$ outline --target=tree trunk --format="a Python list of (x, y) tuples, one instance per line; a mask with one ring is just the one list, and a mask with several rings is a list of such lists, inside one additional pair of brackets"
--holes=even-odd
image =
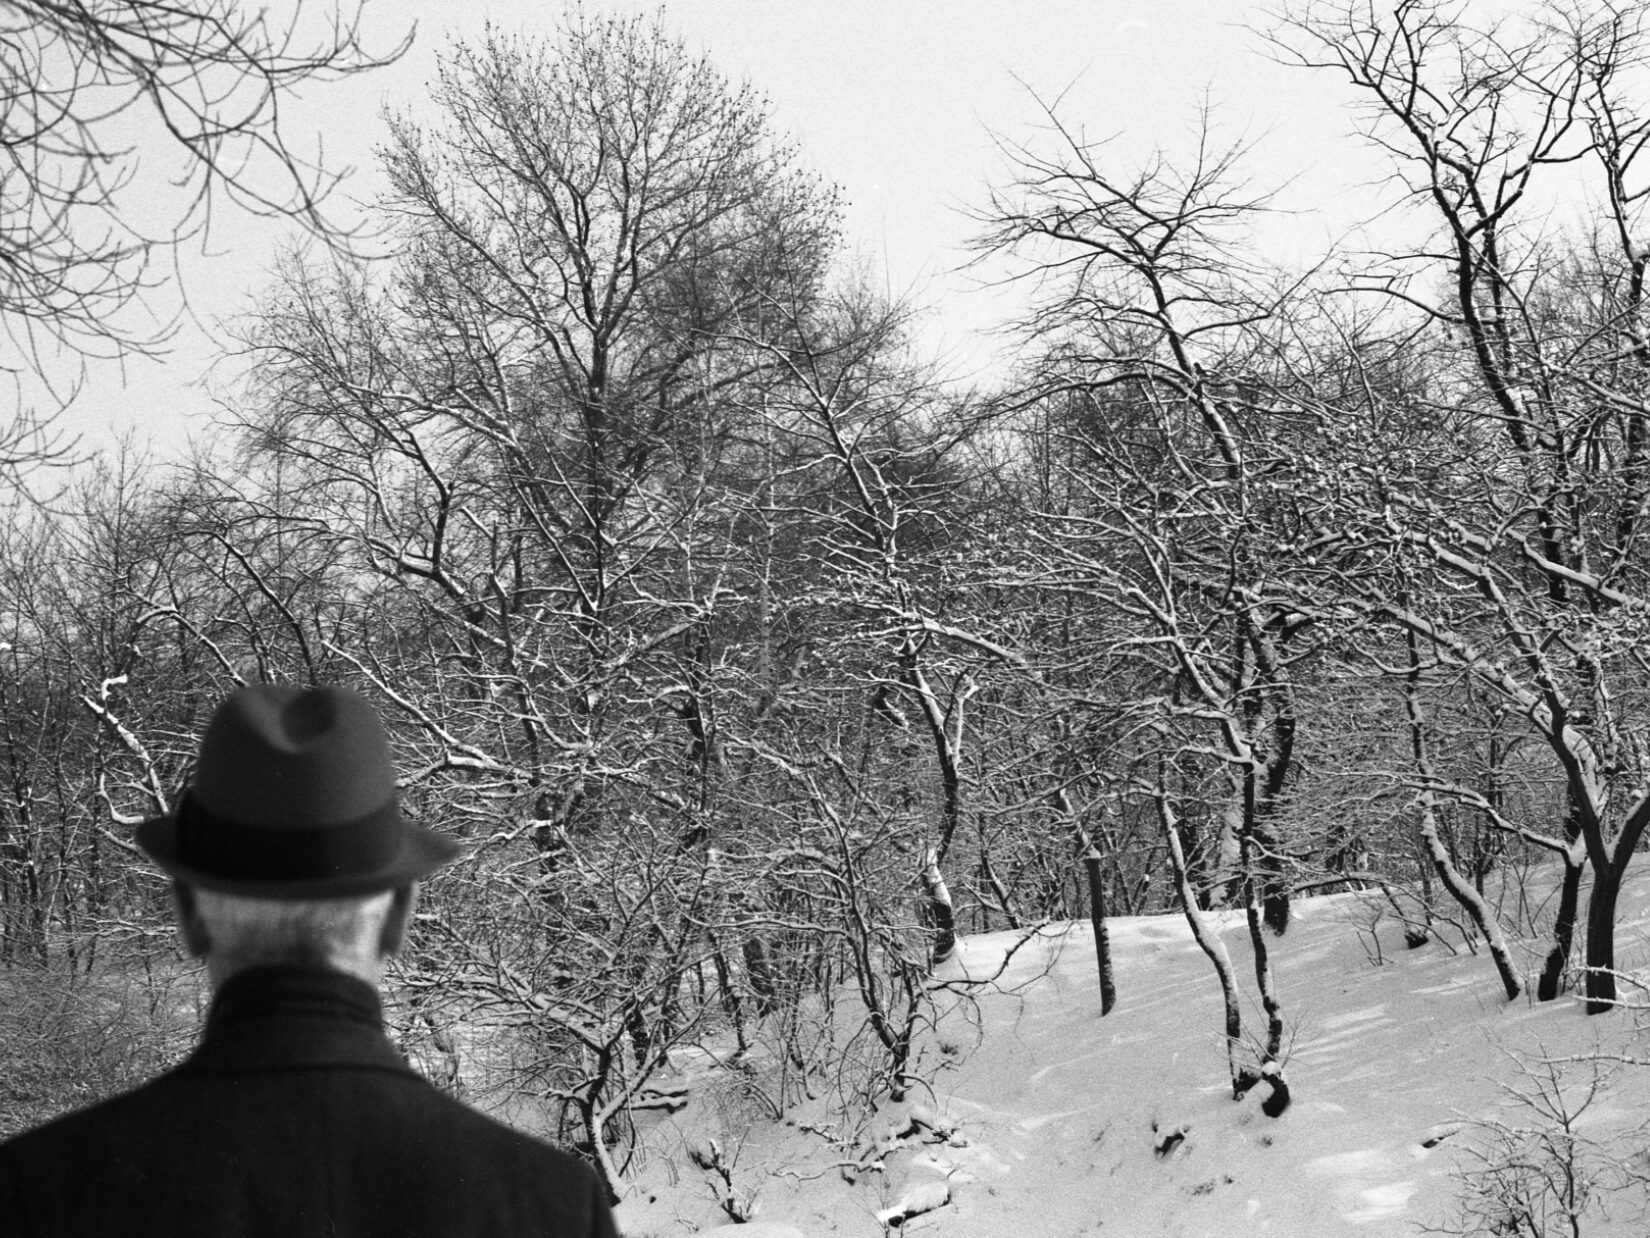
[(1241, 1011), (1229, 954), (1220, 938), (1212, 932), (1197, 902), (1195, 891), (1191, 888), (1186, 861), (1174, 815), (1160, 789), (1157, 799), (1163, 828), (1175, 877), (1186, 917), (1195, 941), (1209, 959), (1216, 973), (1224, 1004), (1224, 1025), (1229, 1073), (1234, 1089), (1238, 1079), (1237, 1052), (1241, 1037)]
[(1116, 993), (1112, 959), (1105, 909), (1103, 884), (1100, 868), (1101, 856), (1092, 847), (1085, 856), (1084, 863), (1090, 899), (1090, 918), (1096, 945), (1098, 974), (1101, 994), (1101, 1017), (1110, 1013), (1116, 1003)]
[[(982, 882), (996, 900), (996, 907), (1006, 919), (1008, 927), (1016, 930), (1022, 927), (1022, 920), (1015, 908), (1013, 897), (996, 872), (991, 862), (986, 840), (982, 830), (980, 841), (980, 854), (979, 869)], [(990, 930), (989, 913), (990, 907), (981, 899), (982, 911), (986, 914), (985, 931)]]
[(1452, 861), (1447, 848), (1438, 832), (1436, 814), (1430, 792), (1423, 792), (1420, 798), (1421, 810), (1421, 833), (1434, 869), (1445, 888), (1468, 913), (1485, 938), (1509, 1001), (1518, 998), (1522, 987), (1498, 921), (1475, 888), (1464, 879)]
[(1571, 953), (1579, 903), (1579, 888), (1583, 868), (1578, 858), (1566, 854), (1564, 876), (1561, 884), (1560, 901), (1553, 932), (1554, 943), (1545, 961), (1537, 986), (1537, 998), (1541, 1001), (1550, 1001), (1557, 997), (1561, 990), (1562, 977)]
[(757, 1014), (759, 1018), (772, 1014), (778, 1006), (779, 986), (775, 969), (763, 939), (753, 934), (741, 943), (741, 952), (748, 981), (756, 998)]
[(743, 1001), (736, 985), (722, 945), (715, 934), (708, 934), (712, 960), (720, 999), (731, 1020), (735, 1033), (738, 1052), (743, 1054), (749, 1051), (749, 1043), (746, 1034)]
[(954, 954), (956, 942), (954, 908), (951, 896), (940, 869), (938, 853), (931, 847), (926, 854), (921, 877), (922, 886), (927, 899), (927, 912), (932, 932), (930, 968), (937, 966)]
[(1240, 854), (1244, 872), (1244, 911), (1254, 957), (1254, 970), (1267, 1022), (1267, 1034), (1264, 1062), (1276, 1062), (1281, 1052), (1284, 1031), (1281, 1010), (1270, 965), (1266, 929), (1277, 931), (1268, 916), (1266, 896), (1261, 892), (1262, 883), (1256, 880), (1253, 866), (1255, 861), (1253, 841), (1246, 832), (1241, 839)]
[[(1469, 914), (1487, 942), (1509, 1001), (1516, 999), (1522, 988), (1497, 920), (1488, 907), (1480, 892), (1463, 879), (1439, 830), (1435, 798), (1431, 789), (1423, 789), (1417, 798), (1420, 811), (1419, 828), (1426, 859), (1444, 887)], [(1412, 752), (1417, 770), (1425, 780), (1422, 787), (1429, 788), (1435, 777), (1418, 698), (1421, 670), (1417, 638), (1412, 631), (1406, 637), (1410, 663), (1405, 695), (1406, 711), (1410, 726)], [(1430, 868), (1423, 863), (1422, 874), (1424, 881)], [(1430, 921), (1430, 889), (1427, 893), (1428, 916)]]
[(1280, 936), (1286, 932), (1291, 912), (1291, 889), (1278, 853), (1278, 840), (1266, 823), (1272, 807), (1270, 795), (1262, 800), (1260, 780), (1252, 770), (1245, 773), (1241, 826), (1239, 834), (1240, 886), (1245, 908), (1258, 899), (1262, 923), (1274, 934)]
[(607, 1144), (607, 1113), (591, 1099), (580, 1104), (586, 1138), (590, 1142), (592, 1162), (606, 1194), (607, 1201), (610, 1206), (617, 1205), (621, 1199), (619, 1189), (620, 1175)]
[(1624, 854), (1621, 862), (1594, 869), (1594, 879), (1588, 905), (1584, 985), (1585, 1007), (1587, 1014), (1598, 1014), (1614, 1008), (1618, 1000), (1614, 948), (1614, 933), (1617, 904), (1627, 858)]

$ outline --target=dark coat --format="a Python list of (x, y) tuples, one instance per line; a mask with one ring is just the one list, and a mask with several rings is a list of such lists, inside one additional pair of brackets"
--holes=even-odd
[(261, 1236), (347, 1238), (615, 1238), (605, 1192), (593, 1172), (576, 1159), (480, 1114), (443, 1094), (407, 1067), (383, 1033), (377, 994), (359, 979), (332, 972), (262, 969), (235, 976), (216, 995), (200, 1047), (181, 1066), (134, 1091), (59, 1119), (0, 1145), (0, 1234), (7, 1238), (165, 1238)]

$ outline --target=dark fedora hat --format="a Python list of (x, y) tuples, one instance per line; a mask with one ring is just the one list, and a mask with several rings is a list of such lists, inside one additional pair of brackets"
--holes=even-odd
[(343, 688), (258, 684), (238, 689), (217, 708), (203, 737), (192, 783), (170, 815), (144, 822), (137, 830), (137, 843), (164, 871), (184, 883), (220, 892), (280, 899), (343, 897), (389, 890), (424, 877), (454, 858), (459, 848), (451, 839), (403, 819), (398, 806), (394, 768), (381, 722), (366, 699)]

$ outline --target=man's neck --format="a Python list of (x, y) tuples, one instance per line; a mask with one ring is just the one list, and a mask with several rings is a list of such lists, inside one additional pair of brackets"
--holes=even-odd
[(244, 956), (225, 956), (215, 952), (208, 954), (205, 961), (212, 990), (216, 994), (234, 976), (259, 967), (284, 966), (309, 966), (340, 973), (360, 979), (377, 990), (381, 984), (383, 967), (381, 959), (366, 960), (331, 958), (316, 962), (285, 960)]

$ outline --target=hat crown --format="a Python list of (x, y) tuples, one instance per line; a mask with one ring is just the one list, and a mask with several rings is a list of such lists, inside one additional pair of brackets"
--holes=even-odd
[(218, 708), (203, 737), (191, 794), (214, 815), (246, 825), (282, 828), (325, 828), (361, 819), (395, 801), (395, 775), (388, 744), (377, 715), (363, 698), (343, 688), (258, 684), (239, 689)]

